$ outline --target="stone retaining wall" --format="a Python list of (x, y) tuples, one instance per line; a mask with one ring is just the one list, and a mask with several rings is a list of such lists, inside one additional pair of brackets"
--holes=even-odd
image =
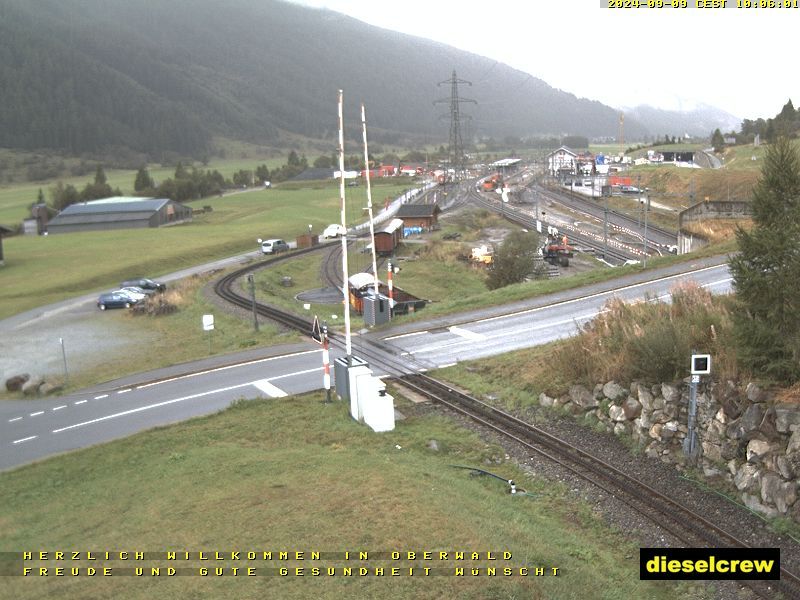
[(591, 391), (580, 385), (573, 386), (565, 397), (553, 398), (541, 393), (539, 401), (542, 406), (557, 407), (620, 436), (628, 436), (643, 447), (647, 456), (686, 467), (697, 466), (708, 478), (721, 477), (735, 486), (742, 502), (751, 509), (767, 516), (785, 515), (800, 522), (800, 504), (797, 500), (798, 476), (800, 472), (800, 406), (777, 404), (773, 396), (752, 383), (743, 388), (731, 382), (699, 384), (697, 392), (697, 412), (698, 454), (693, 457), (687, 457), (682, 446), (688, 430), (689, 383), (647, 385), (637, 382), (625, 387), (613, 381), (598, 385)]

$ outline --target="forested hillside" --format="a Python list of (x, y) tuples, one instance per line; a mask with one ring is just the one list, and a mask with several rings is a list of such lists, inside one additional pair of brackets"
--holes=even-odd
[[(337, 89), (344, 88), (347, 121), (357, 128), (359, 102), (366, 102), (373, 140), (390, 143), (448, 140), (448, 104), (434, 105), (434, 100), (450, 98), (450, 86), (437, 86), (454, 72), (474, 84), (459, 91), (479, 104), (464, 105), (466, 137), (490, 137), (575, 134), (590, 136), (616, 136), (619, 114), (605, 105), (556, 90), (534, 77), (488, 59), (433, 42), (376, 28), (338, 14), (271, 0), (0, 0), (0, 147), (32, 149), (53, 148), (73, 153), (102, 152), (120, 148), (143, 152), (157, 159), (164, 150), (197, 156), (206, 152), (214, 134), (264, 144), (276, 144), (289, 133), (335, 141)], [(633, 139), (646, 133), (636, 119), (625, 119), (626, 137)]]

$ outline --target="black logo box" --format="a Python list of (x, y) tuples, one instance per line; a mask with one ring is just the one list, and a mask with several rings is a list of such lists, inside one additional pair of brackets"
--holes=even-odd
[[(780, 548), (640, 548), (640, 580), (780, 580)], [(770, 570), (760, 570), (756, 567), (758, 563)], [(748, 564), (751, 568), (747, 571)]]

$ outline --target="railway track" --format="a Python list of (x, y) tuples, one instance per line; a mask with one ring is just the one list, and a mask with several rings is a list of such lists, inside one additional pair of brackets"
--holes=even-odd
[[(573, 210), (583, 213), (600, 220), (605, 219), (605, 209), (594, 202), (583, 198), (578, 195), (568, 193), (558, 190), (547, 188), (537, 185), (534, 191), (542, 197), (559, 203)], [(615, 228), (641, 237), (642, 226), (641, 221), (616, 210), (608, 210), (608, 217), (609, 225)], [(651, 247), (665, 247), (677, 245), (677, 233), (652, 225), (648, 225), (648, 231), (647, 235), (648, 243)]]
[[(358, 354), (374, 367), (381, 369), (410, 389), (553, 461), (615, 497), (669, 532), (688, 547), (722, 547), (749, 548), (748, 544), (671, 498), (575, 446), (509, 414), (468, 395), (455, 390), (450, 386), (420, 372), (426, 365), (417, 364), (409, 357), (398, 358), (379, 344), (368, 340), (360, 340)], [(318, 251), (320, 247), (314, 247), (246, 266), (219, 279), (214, 287), (216, 293), (225, 300), (248, 310), (252, 308), (251, 300), (237, 292), (237, 280), (254, 271), (308, 252)], [(781, 580), (767, 583), (762, 581), (746, 582), (756, 593), (765, 598), (774, 598), (778, 591), (786, 598), (800, 598), (800, 578), (785, 568), (781, 568)], [(304, 334), (311, 334), (312, 321), (257, 302), (256, 307), (258, 314), (274, 320), (284, 326)], [(331, 346), (342, 348), (344, 343), (336, 335), (331, 335)]]
[[(631, 246), (609, 239), (607, 251), (601, 236), (597, 239), (579, 231), (575, 227), (559, 225), (559, 230), (566, 230), (573, 244), (592, 250), (596, 255), (604, 255), (607, 261), (622, 264), (628, 260), (641, 258), (641, 252)], [(473, 188), (469, 193), (470, 200), (473, 204), (477, 204), (500, 214), (506, 219), (531, 230), (535, 230), (536, 222), (535, 216), (525, 213), (513, 206), (492, 201), (486, 198), (479, 192)]]
[[(454, 390), (448, 385), (421, 373), (402, 377), (403, 385), (531, 450), (556, 463), (613, 496), (669, 532), (688, 547), (710, 547), (751, 548), (748, 544), (680, 503), (583, 450), (507, 413), (466, 394)], [(800, 598), (800, 577), (781, 567), (781, 580), (772, 582), (748, 581), (746, 585), (765, 598), (774, 598), (779, 591), (787, 598)]]

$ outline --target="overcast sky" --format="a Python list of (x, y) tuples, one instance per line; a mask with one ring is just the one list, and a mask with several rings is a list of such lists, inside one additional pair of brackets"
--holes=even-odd
[(728, 8), (718, 10), (663, 8), (618, 9), (600, 8), (601, 0), (403, 0), (396, 2), (361, 0), (293, 0), (298, 3), (337, 11), (377, 26), (441, 42), (501, 62), (542, 79), (551, 86), (616, 107), (647, 104), (661, 108), (689, 110), (701, 102), (727, 111), (740, 118), (773, 117), (790, 97), (796, 107), (800, 101), (800, 77), (797, 73), (800, 8), (736, 9), (736, 0), (728, 0)]

